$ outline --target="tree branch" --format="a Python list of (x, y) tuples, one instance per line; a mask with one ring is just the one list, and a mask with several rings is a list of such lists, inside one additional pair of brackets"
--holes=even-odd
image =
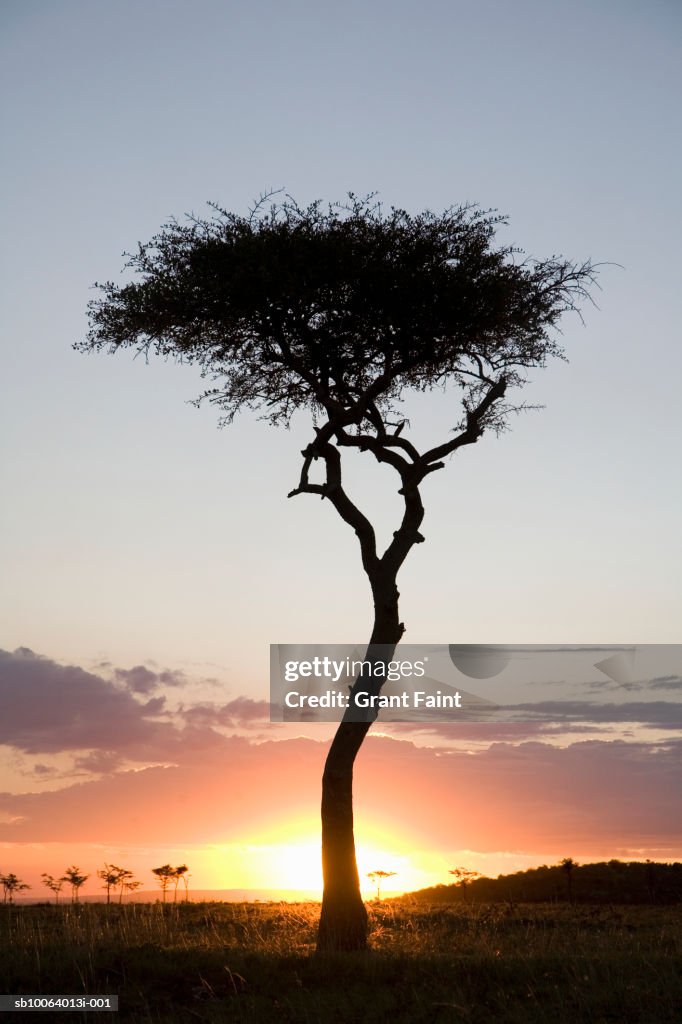
[(441, 460), (461, 447), (476, 442), (484, 431), (484, 417), (497, 400), (503, 397), (507, 387), (507, 380), (502, 377), (491, 386), (483, 398), (475, 408), (467, 410), (466, 419), (466, 427), (463, 431), (450, 441), (431, 449), (423, 454), (420, 461), (426, 466)]
[(404, 504), (404, 511), (402, 521), (398, 530), (394, 532), (393, 539), (381, 558), (381, 565), (395, 577), (403, 562), (414, 544), (423, 542), (425, 538), (419, 531), (425, 512), (420, 493), (416, 484), (412, 484), (402, 488), (399, 493), (403, 496)]
[[(376, 548), (376, 536), (372, 524), (348, 496), (342, 486), (341, 455), (337, 448), (330, 442), (320, 442), (321, 430), (316, 439), (303, 452), (304, 462), (298, 487), (288, 493), (289, 498), (301, 493), (313, 493), (329, 500), (343, 520), (353, 528), (359, 541), (363, 566), (370, 580), (376, 577), (379, 564)], [(326, 469), (326, 480), (323, 485), (309, 483), (309, 472), (312, 461), (320, 457), (324, 458)]]
[(349, 434), (341, 427), (335, 433), (338, 443), (346, 447), (356, 447), (361, 451), (370, 450), (377, 460), (392, 465), (400, 475), (404, 480), (414, 466), (398, 453), (392, 450), (388, 437), (382, 439), (366, 434)]
[[(364, 568), (372, 581), (378, 571), (395, 577), (413, 545), (425, 539), (419, 531), (425, 512), (418, 486), (426, 476), (444, 466), (443, 458), (465, 445), (475, 443), (483, 433), (485, 416), (506, 391), (507, 379), (502, 377), (492, 383), (476, 407), (467, 411), (465, 429), (450, 441), (429, 450), (421, 456), (413, 445), (387, 432), (381, 415), (372, 400), (368, 401), (363, 414), (375, 428), (376, 434), (349, 434), (345, 427), (356, 420), (359, 399), (353, 408), (330, 414), (329, 420), (318, 430), (315, 440), (303, 451), (304, 461), (299, 486), (290, 493), (289, 497), (302, 493), (313, 493), (330, 500), (343, 520), (353, 527), (359, 540)], [(341, 455), (332, 438), (341, 446), (371, 451), (377, 461), (389, 464), (399, 473), (402, 485), (398, 493), (403, 497), (404, 509), (402, 520), (384, 554), (379, 558), (376, 549), (376, 536), (371, 523), (350, 499), (343, 488), (341, 474)], [(327, 481), (323, 484), (312, 484), (309, 480), (310, 465), (320, 456), (325, 460)], [(404, 450), (410, 449), (411, 462), (393, 448), (397, 445)]]

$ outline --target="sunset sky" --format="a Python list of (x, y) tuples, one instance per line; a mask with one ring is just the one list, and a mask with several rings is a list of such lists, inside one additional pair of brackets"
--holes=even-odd
[[(670, 0), (553, 3), (537, 0), (312, 3), (41, 0), (5, 0), (0, 11), (3, 163), (0, 570), (0, 873), (14, 871), (40, 892), (40, 872), (59, 874), (73, 862), (92, 874), (107, 860), (129, 867), (151, 888), (151, 866), (189, 863), (193, 888), (318, 888), (320, 774), (333, 726), (268, 723), (269, 643), (362, 643), (369, 632), (371, 601), (352, 534), (328, 506), (305, 495), (287, 501), (311, 427), (304, 414), (279, 431), (246, 414), (220, 432), (214, 409), (188, 404), (203, 388), (194, 369), (130, 357), (82, 356), (70, 347), (84, 336), (92, 282), (119, 278), (123, 256), (171, 217), (207, 213), (207, 200), (244, 214), (261, 191), (283, 186), (301, 202), (379, 191), (382, 201), (415, 211), (474, 201), (510, 215), (499, 237), (535, 255), (604, 261), (596, 304), (561, 324), (568, 361), (538, 371), (523, 398), (546, 408), (519, 416), (501, 438), (485, 437), (424, 482), (426, 543), (414, 550), (400, 578), (401, 613), (410, 643), (682, 644), (679, 446), (681, 433), (679, 314), (679, 6)], [(494, 874), (562, 858), (682, 859), (679, 728), (643, 701), (630, 721), (604, 706), (565, 725), (377, 725), (360, 754), (355, 778), (360, 871), (396, 870), (396, 889), (443, 882), (457, 864)], [(386, 537), (395, 529), (398, 501), (392, 476), (357, 456), (347, 469), (351, 490)], [(460, 418), (451, 394), (410, 398), (406, 407), (415, 440), (440, 443)]]

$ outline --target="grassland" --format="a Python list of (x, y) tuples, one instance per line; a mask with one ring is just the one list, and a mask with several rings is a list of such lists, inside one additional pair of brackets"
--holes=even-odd
[[(491, 904), (432, 908), (404, 899), (371, 905), (371, 950), (361, 955), (322, 957), (313, 955), (318, 906), (311, 904), (158, 904), (0, 907), (0, 992), (16, 994), (119, 994), (119, 1014), (58, 1014), (57, 1020), (178, 1023), (203, 1022), (376, 1024), (380, 1022), (447, 1024), (678, 1024), (682, 1019), (682, 908)], [(2, 1014), (0, 1020), (26, 1021), (35, 1014)]]

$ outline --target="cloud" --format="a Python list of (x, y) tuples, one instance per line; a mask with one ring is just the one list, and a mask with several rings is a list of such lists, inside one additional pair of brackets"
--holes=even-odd
[(207, 703), (199, 703), (188, 708), (183, 708), (181, 712), (182, 718), (189, 724), (207, 727), (260, 727), (265, 723), (269, 722), (270, 706), (269, 702), (264, 700), (255, 700), (244, 697), (239, 697), (223, 705)]
[(183, 674), (167, 671), (153, 674), (143, 666), (116, 671), (124, 686), (76, 666), (63, 665), (22, 648), (12, 653), (0, 650), (0, 742), (28, 754), (78, 753), (75, 771), (109, 771), (126, 760), (163, 763), (180, 761), (219, 744), (223, 738), (213, 727), (252, 728), (257, 720), (262, 726), (267, 718), (268, 703), (241, 697), (223, 706), (200, 705), (175, 716), (165, 710), (165, 697), (148, 695), (151, 688), (172, 679), (175, 686)]
[(649, 685), (654, 688), (673, 691), (682, 690), (682, 677), (675, 675), (668, 675), (661, 677), (657, 677), (651, 680)]
[(661, 745), (616, 741), (587, 740), (560, 747), (540, 742), (496, 743), (480, 751), (421, 748), (418, 754), (399, 741), (388, 739), (371, 744), (361, 753), (356, 773), (359, 798), (356, 804), (359, 814), (368, 801), (372, 818), (400, 821), (409, 827), (415, 842), (422, 840), (433, 847), (495, 849), (500, 843), (509, 849), (588, 849), (600, 845), (675, 845), (682, 850), (682, 823), (679, 794), (682, 742)]
[(28, 753), (51, 753), (68, 750), (127, 748), (152, 741), (171, 728), (168, 724), (154, 721), (162, 707), (154, 701), (142, 706), (131, 694), (99, 676), (72, 665), (61, 665), (24, 648), (12, 653), (0, 650), (0, 741)]
[(14, 823), (0, 824), (0, 841), (33, 842), (116, 842), (155, 843), (165, 838), (172, 842), (216, 842), (250, 833), (255, 828), (265, 827), (273, 818), (307, 814), (318, 802), (323, 757), (322, 746), (312, 741), (296, 740), (254, 745), (239, 737), (222, 737), (212, 734), (213, 742), (193, 751), (180, 765), (157, 766), (119, 772), (91, 781), (73, 784), (57, 791), (17, 795), (0, 794), (0, 814)]
[(122, 766), (124, 760), (120, 753), (113, 751), (94, 750), (85, 755), (76, 758), (74, 764), (76, 773), (99, 774), (108, 774), (117, 770)]
[(566, 740), (570, 737), (604, 733), (604, 726), (567, 721), (557, 724), (548, 721), (496, 722), (426, 722), (398, 722), (382, 723), (377, 728), (390, 735), (416, 735), (449, 741), (459, 745), (469, 742), (476, 742), (489, 744), (506, 740), (519, 743), (525, 739), (538, 739), (560, 737)]
[(151, 692), (158, 684), (158, 675), (142, 665), (138, 665), (128, 670), (117, 668), (115, 670), (115, 676), (117, 680), (123, 681), (132, 692), (145, 694)]
[[(682, 849), (682, 820), (679, 814), (680, 742), (658, 746), (642, 743), (583, 741), (562, 748), (539, 742), (498, 743), (479, 751), (417, 746), (404, 740), (370, 735), (360, 753), (355, 771), (355, 809), (360, 843), (365, 823), (419, 849), (533, 850), (562, 849), (568, 854), (586, 856), (591, 849), (664, 847)], [(303, 738), (256, 744), (235, 736), (223, 737), (177, 767), (156, 767), (123, 772), (49, 793), (0, 796), (0, 842), (68, 842), (173, 844), (247, 842), (276, 830), (289, 833), (293, 822), (316, 820), (327, 743)]]
[(586, 685), (588, 689), (602, 691), (615, 691), (638, 692), (645, 694), (651, 690), (678, 691), (682, 690), (682, 678), (677, 675), (668, 675), (649, 679), (643, 679), (634, 681), (620, 682), (592, 681), (581, 685)]
[[(137, 665), (130, 669), (114, 668), (114, 675), (116, 680), (124, 683), (131, 692), (141, 694), (148, 694), (160, 685), (177, 686), (182, 685), (187, 681), (182, 671), (164, 670), (160, 672), (156, 672), (143, 665)], [(102, 667), (111, 667), (106, 664)]]
[(550, 700), (504, 706), (503, 711), (509, 711), (520, 717), (529, 715), (536, 719), (554, 723), (559, 725), (578, 722), (609, 724), (616, 723), (636, 723), (665, 729), (682, 727), (682, 703), (662, 701), (633, 701), (621, 703), (603, 703), (575, 700)]

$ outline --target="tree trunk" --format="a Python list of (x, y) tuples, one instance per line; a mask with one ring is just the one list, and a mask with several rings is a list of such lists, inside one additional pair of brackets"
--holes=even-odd
[[(332, 742), (326, 761), (322, 781), (322, 859), (324, 886), (317, 945), (318, 952), (356, 951), (365, 949), (367, 940), (367, 913), (361, 894), (355, 851), (353, 823), (353, 769), (356, 756), (371, 725), (377, 716), (376, 710), (367, 709), (365, 720), (358, 721), (360, 710), (352, 705), (345, 713)], [(365, 657), (372, 665), (391, 660), (404, 629), (398, 618), (398, 593), (394, 578), (384, 578), (372, 581), (375, 612), (374, 626)], [(379, 694), (385, 678), (372, 675), (356, 679), (350, 694), (362, 691)]]

